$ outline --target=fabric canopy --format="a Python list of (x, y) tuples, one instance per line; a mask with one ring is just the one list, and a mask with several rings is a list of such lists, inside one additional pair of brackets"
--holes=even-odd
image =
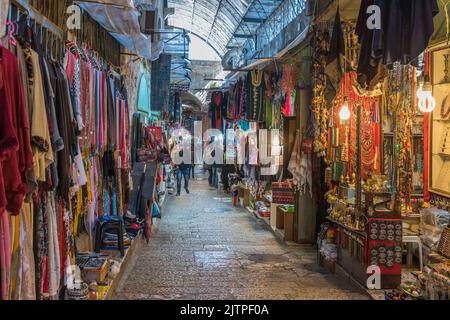
[(132, 0), (99, 0), (100, 3), (94, 3), (87, 1), (75, 1), (83, 9), (125, 47), (139, 56), (153, 61), (157, 60), (163, 49), (160, 45), (152, 50), (151, 38), (145, 35), (140, 32), (139, 17), (139, 12), (134, 5)]

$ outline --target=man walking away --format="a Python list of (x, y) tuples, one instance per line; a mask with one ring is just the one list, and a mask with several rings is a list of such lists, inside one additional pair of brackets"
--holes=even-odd
[(190, 194), (189, 187), (189, 182), (191, 171), (191, 165), (189, 164), (185, 164), (183, 161), (177, 168), (177, 196), (180, 196), (181, 192), (181, 185), (183, 177), (184, 177), (184, 187), (187, 194)]

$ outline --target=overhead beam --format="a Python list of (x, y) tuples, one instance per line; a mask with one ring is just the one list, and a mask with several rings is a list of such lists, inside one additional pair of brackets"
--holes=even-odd
[(233, 37), (238, 38), (242, 38), (249, 39), (254, 37), (254, 35), (242, 34), (234, 34)]
[(259, 18), (245, 17), (241, 20), (245, 23), (256, 23), (260, 24), (265, 22), (266, 20), (267, 19)]

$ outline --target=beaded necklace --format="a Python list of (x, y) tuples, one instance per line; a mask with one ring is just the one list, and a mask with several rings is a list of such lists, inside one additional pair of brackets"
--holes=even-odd
[(251, 80), (253, 87), (253, 112), (252, 116), (253, 116), (252, 120), (257, 120), (257, 114), (259, 103), (259, 89), (262, 83), (264, 72), (261, 70), (252, 70), (251, 73)]

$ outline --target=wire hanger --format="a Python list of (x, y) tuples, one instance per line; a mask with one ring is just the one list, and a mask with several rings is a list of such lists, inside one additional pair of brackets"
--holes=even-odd
[(8, 36), (10, 40), (10, 42), (13, 46), (17, 46), (17, 42), (14, 36), (14, 35), (16, 28), (14, 23), (12, 22), (8, 22), (7, 21), (6, 26), (10, 27), (9, 31), (8, 32)]

